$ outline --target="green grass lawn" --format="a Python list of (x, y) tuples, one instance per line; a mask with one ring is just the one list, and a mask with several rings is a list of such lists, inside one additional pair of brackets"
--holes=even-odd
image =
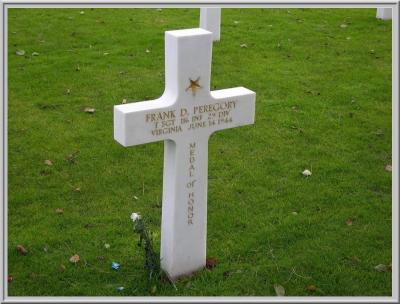
[[(384, 169), (391, 161), (391, 21), (376, 20), (376, 9), (222, 9), (221, 41), (213, 45), (212, 89), (244, 86), (257, 92), (255, 125), (217, 132), (209, 141), (209, 173), (207, 254), (219, 260), (217, 266), (173, 285), (162, 282), (155, 290), (147, 281), (142, 248), (137, 246), (138, 237), (133, 231), (130, 213), (139, 211), (148, 222), (158, 251), (160, 241), (163, 153), (163, 142), (125, 148), (113, 140), (113, 106), (125, 99), (131, 102), (158, 98), (164, 90), (164, 30), (198, 27), (199, 9), (9, 9), (8, 32), (8, 137), (8, 271), (14, 280), (7, 285), (10, 296), (126, 296), (130, 295), (185, 296), (275, 296), (274, 284), (282, 284), (288, 296), (391, 296), (391, 272), (379, 272), (373, 268), (379, 264), (391, 264), (391, 173)], [(15, 250), (18, 244), (25, 246), (29, 253), (24, 257)], [(70, 263), (68, 258), (77, 253), (81, 259), (77, 264)], [(91, 115), (82, 111), (85, 106), (94, 107), (97, 111)], [(111, 270), (112, 260), (121, 263), (120, 271)], [(306, 179), (301, 173), (306, 168), (312, 170), (312, 176)], [(56, 208), (64, 208), (64, 214), (56, 214)], [(17, 50), (25, 50), (25, 56), (16, 55)], [(115, 290), (119, 285), (126, 288), (122, 292)], [(44, 160), (52, 160), (53, 166), (46, 165)], [(309, 285), (316, 285), (316, 291), (310, 291)]]

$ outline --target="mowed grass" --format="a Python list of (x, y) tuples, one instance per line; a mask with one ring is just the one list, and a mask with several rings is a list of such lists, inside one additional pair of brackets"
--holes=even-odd
[[(391, 161), (391, 22), (375, 19), (376, 9), (222, 9), (221, 41), (213, 46), (212, 89), (244, 86), (257, 92), (255, 125), (217, 132), (209, 141), (209, 173), (207, 254), (219, 260), (217, 266), (173, 285), (162, 283), (155, 287), (147, 282), (142, 248), (137, 246), (138, 237), (133, 232), (130, 214), (137, 211), (148, 221), (158, 251), (160, 241), (163, 153), (163, 142), (125, 148), (113, 140), (113, 106), (126, 99), (130, 102), (153, 99), (161, 95), (164, 88), (164, 30), (198, 27), (199, 9), (80, 9), (9, 9), (8, 29), (8, 271), (14, 280), (7, 285), (10, 296), (218, 296), (275, 296), (274, 284), (282, 284), (288, 296), (391, 296), (391, 272), (377, 272), (373, 266), (391, 263), (391, 173), (384, 169)], [(20, 243), (30, 252), (25, 256), (19, 255), (15, 249)], [(72, 265), (68, 259), (76, 253), (82, 260)], [(81, 112), (84, 106), (95, 107), (95, 114)], [(112, 260), (121, 263), (120, 271), (111, 270)], [(312, 170), (312, 176), (306, 179), (301, 173), (306, 168)], [(25, 56), (16, 56), (16, 50), (25, 50)], [(64, 208), (64, 214), (56, 214), (56, 208)], [(44, 165), (44, 160), (52, 160), (53, 166)], [(316, 285), (316, 291), (307, 290), (310, 285)], [(125, 286), (124, 292), (117, 291), (117, 286)]]

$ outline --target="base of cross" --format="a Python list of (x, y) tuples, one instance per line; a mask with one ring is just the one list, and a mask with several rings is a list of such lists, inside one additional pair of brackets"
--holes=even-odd
[(179, 276), (173, 276), (169, 275), (165, 270), (164, 272), (166, 276), (171, 283), (175, 283), (181, 280), (182, 280), (190, 278), (196, 273), (205, 269), (206, 267), (205, 265), (188, 273), (177, 275)]

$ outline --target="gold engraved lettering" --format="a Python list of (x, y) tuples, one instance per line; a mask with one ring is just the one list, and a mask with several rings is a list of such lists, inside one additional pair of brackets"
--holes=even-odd
[[(188, 193), (187, 206), (187, 221), (188, 225), (192, 225), (193, 223), (194, 214), (195, 194), (193, 190)], [(194, 164), (196, 160), (195, 150), (196, 148), (196, 144), (194, 141), (193, 143), (189, 143), (189, 177), (191, 178), (193, 177), (195, 172), (195, 168)], [(191, 181), (187, 183), (187, 188), (194, 188), (194, 184), (196, 180)]]
[(166, 121), (161, 121), (161, 128), (163, 128), (173, 126), (175, 125), (175, 120), (164, 120)]
[(188, 115), (188, 110), (186, 108), (182, 108), (180, 111), (180, 116), (183, 117)]
[(188, 130), (192, 130), (200, 128), (203, 128), (207, 126), (206, 121), (202, 121), (202, 122), (191, 123), (189, 126)]
[(205, 113), (214, 112), (224, 110), (230, 110), (235, 108), (236, 106), (236, 102), (234, 101), (227, 101), (225, 102), (217, 103), (205, 105), (197, 106), (194, 107), (194, 114), (198, 114)]
[(194, 176), (194, 172), (195, 168), (193, 164), (191, 164), (189, 168), (189, 177), (193, 177)]
[(193, 181), (188, 182), (186, 186), (188, 188), (194, 188), (194, 183), (195, 185), (196, 180), (191, 180)]
[(173, 127), (168, 127), (160, 129), (155, 129), (151, 131), (152, 135), (155, 136), (166, 134), (170, 134), (182, 132), (182, 127), (180, 126), (171, 126)]
[(146, 116), (146, 122), (152, 122), (161, 121), (169, 119), (175, 119), (175, 110), (171, 110), (169, 111), (165, 111), (153, 113), (147, 113)]

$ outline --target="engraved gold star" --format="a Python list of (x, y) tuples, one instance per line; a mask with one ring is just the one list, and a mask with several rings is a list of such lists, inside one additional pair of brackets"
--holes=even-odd
[(191, 80), (193, 79), (189, 78), (190, 83), (188, 87), (187, 87), (185, 91), (188, 91), (190, 88), (192, 91), (192, 95), (195, 96), (197, 90), (201, 88), (202, 88), (199, 84), (200, 77), (199, 77), (195, 80)]

